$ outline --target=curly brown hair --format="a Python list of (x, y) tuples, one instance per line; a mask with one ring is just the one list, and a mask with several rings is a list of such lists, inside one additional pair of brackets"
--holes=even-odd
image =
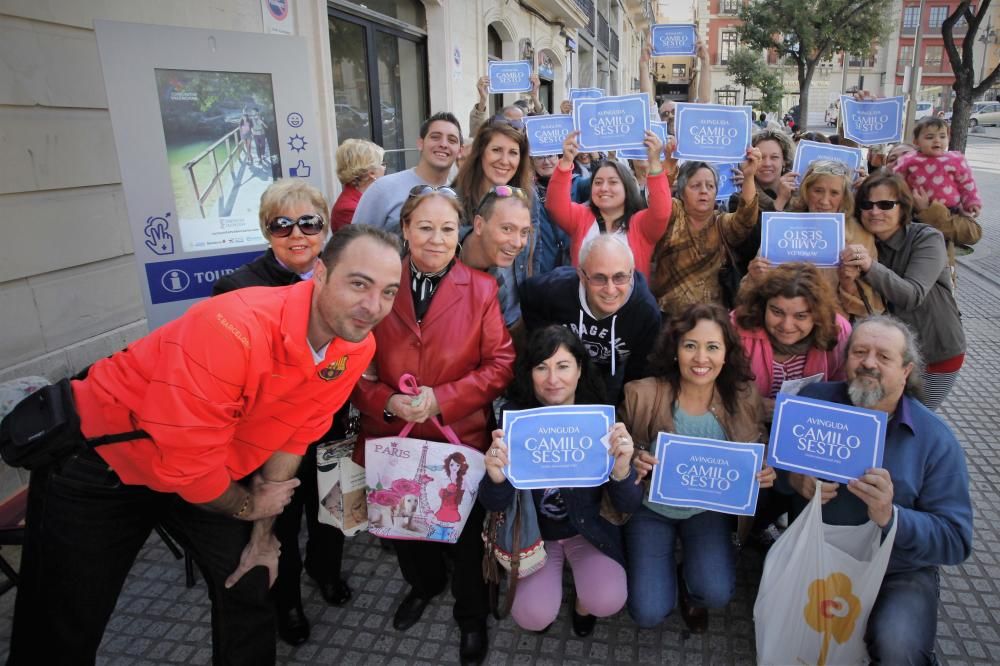
[(790, 299), (801, 297), (805, 299), (813, 316), (814, 326), (811, 336), (813, 346), (824, 351), (832, 350), (836, 346), (839, 329), (836, 319), (836, 295), (831, 287), (813, 264), (802, 262), (792, 262), (779, 265), (768, 271), (763, 280), (754, 284), (754, 289), (741, 289), (734, 317), (736, 324), (746, 331), (764, 328), (768, 303), (772, 298), (781, 297)]
[(486, 149), (495, 136), (502, 135), (517, 143), (520, 151), (520, 158), (518, 167), (508, 184), (520, 188), (531, 198), (534, 192), (534, 167), (529, 155), (529, 148), (526, 136), (523, 132), (504, 122), (492, 122), (480, 128), (475, 137), (468, 156), (464, 161), (454, 182), (454, 186), (460, 194), (465, 212), (465, 219), (471, 221), (474, 217), (477, 206), (492, 184), (485, 179), (482, 164)]
[(684, 336), (696, 327), (701, 320), (715, 322), (722, 330), (725, 349), (725, 363), (714, 385), (722, 400), (727, 413), (735, 413), (738, 396), (743, 388), (754, 380), (743, 346), (726, 309), (718, 305), (697, 303), (689, 306), (668, 321), (662, 330), (649, 357), (648, 371), (651, 375), (667, 381), (672, 388), (675, 396), (680, 394), (680, 371), (677, 355), (679, 345)]

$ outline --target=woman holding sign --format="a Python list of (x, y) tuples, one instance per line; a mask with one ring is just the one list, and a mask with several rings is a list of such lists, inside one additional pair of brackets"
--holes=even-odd
[[(702, 161), (686, 161), (677, 171), (669, 231), (660, 238), (653, 256), (656, 267), (649, 286), (664, 313), (670, 317), (693, 303), (724, 303), (724, 295), (720, 272), (735, 260), (731, 249), (737, 246), (751, 233), (758, 220), (758, 202), (755, 175), (762, 156), (759, 148), (750, 147), (740, 168), (744, 178), (737, 211), (723, 214), (717, 210), (718, 174), (714, 166)], [(667, 160), (674, 161), (672, 155)]]
[[(617, 512), (630, 513), (640, 508), (641, 494), (631, 462), (633, 451), (632, 440), (623, 424), (616, 423), (609, 434), (610, 454), (616, 459), (609, 480), (601, 486), (584, 488), (556, 488), (532, 491), (540, 529), (547, 556), (543, 568), (519, 581), (511, 612), (516, 623), (523, 628), (535, 631), (543, 630), (556, 620), (562, 601), (563, 564), (568, 563), (573, 573), (576, 591), (572, 620), (574, 632), (580, 636), (590, 635), (598, 617), (609, 617), (624, 607), (627, 593), (624, 553), (620, 529), (601, 515), (602, 497), (606, 492)], [(602, 403), (604, 391), (601, 379), (580, 339), (566, 327), (553, 325), (535, 331), (530, 338), (526, 352), (519, 358), (514, 382), (509, 391), (508, 409), (524, 409), (542, 406)], [(486, 456), (487, 475), (480, 484), (479, 501), (490, 511), (504, 511), (511, 503), (515, 490), (502, 471), (508, 463), (508, 450), (501, 430), (494, 430), (492, 446)]]
[(590, 205), (574, 203), (571, 198), (571, 188), (574, 163), (579, 152), (578, 130), (568, 134), (563, 144), (562, 158), (551, 178), (545, 205), (553, 220), (570, 236), (572, 265), (577, 266), (580, 249), (587, 238), (602, 233), (624, 233), (635, 258), (635, 268), (648, 278), (653, 248), (666, 230), (671, 211), (668, 179), (661, 161), (662, 143), (655, 133), (647, 130), (644, 141), (648, 157), (648, 169), (647, 182), (649, 207), (645, 209), (635, 178), (624, 164), (616, 161), (604, 161), (592, 172)]
[(912, 221), (915, 199), (901, 176), (881, 171), (865, 178), (856, 195), (856, 212), (865, 228), (877, 238), (877, 258), (862, 245), (847, 244), (841, 255), (841, 274), (861, 274), (861, 283), (869, 285), (885, 299), (889, 312), (904, 321), (917, 331), (922, 353), (927, 364), (923, 374), (923, 403), (933, 410), (942, 404), (955, 382), (965, 357), (966, 343), (959, 310), (955, 301), (945, 242), (941, 232), (929, 225)]
[[(845, 217), (845, 244), (850, 245), (862, 245), (873, 256), (877, 255), (874, 236), (861, 225), (854, 216), (854, 204), (851, 172), (842, 163), (829, 160), (817, 160), (808, 167), (802, 180), (798, 193), (791, 202), (787, 212), (830, 213), (843, 213)], [(836, 294), (836, 304), (839, 311), (852, 319), (882, 312), (885, 308), (881, 298), (868, 284), (847, 284), (854, 281), (851, 277), (840, 273), (836, 267), (819, 268), (820, 273)], [(773, 267), (767, 259), (757, 255), (750, 263), (748, 269), (749, 279), (759, 285)]]
[[(378, 346), (373, 363), (353, 392), (352, 402), (362, 412), (361, 429), (354, 457), (356, 462), (364, 465), (365, 439), (398, 435), (407, 423), (415, 423), (411, 438), (442, 440), (441, 432), (431, 421), (434, 417), (453, 429), (463, 444), (482, 450), (488, 448), (493, 421), (492, 404), (513, 377), (514, 350), (499, 307), (496, 280), (485, 274), (468, 268), (455, 258), (462, 207), (451, 188), (424, 185), (414, 188), (401, 210), (402, 232), (408, 249), (403, 261), (401, 286), (389, 315), (373, 330)], [(485, 513), (475, 504), (454, 546), (424, 541), (394, 540), (401, 572), (411, 589), (395, 612), (393, 626), (402, 632), (417, 622), (430, 601), (446, 587), (445, 549), (451, 549), (455, 561), (451, 587), (455, 598), (454, 615), (461, 631), (461, 662), (481, 663), (487, 652), (488, 593), (481, 568), (484, 547), (480, 534)], [(449, 483), (439, 493), (441, 508), (449, 518), (454, 518), (464, 478), (463, 459), (453, 458), (445, 463)], [(420, 386), (407, 391), (399, 382), (404, 375), (412, 375)], [(354, 288), (363, 291), (370, 287), (360, 275)]]
[[(725, 309), (716, 305), (695, 304), (686, 308), (666, 325), (650, 358), (652, 377), (627, 383), (620, 417), (635, 437), (640, 452), (633, 462), (640, 479), (646, 477), (658, 461), (648, 450), (662, 432), (736, 442), (758, 442), (762, 439), (761, 402), (739, 339)], [(726, 606), (735, 591), (735, 550), (730, 536), (735, 522), (730, 515), (708, 510), (668, 506), (646, 500), (624, 527), (628, 559), (628, 611), (641, 627), (654, 627), (672, 612), (678, 597), (682, 617), (692, 633), (702, 633), (707, 629), (708, 609)], [(773, 485), (775, 471), (767, 465), (756, 475), (762, 489)], [(674, 554), (678, 538), (683, 550), (683, 566), (677, 567)]]

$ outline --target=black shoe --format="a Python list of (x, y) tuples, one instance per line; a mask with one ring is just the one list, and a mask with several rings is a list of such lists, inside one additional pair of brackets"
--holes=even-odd
[(404, 631), (408, 629), (418, 622), (422, 615), (427, 605), (431, 602), (432, 598), (424, 598), (419, 596), (411, 590), (396, 609), (393, 620), (393, 624), (394, 628), (400, 631)]
[(315, 581), (323, 598), (329, 605), (336, 606), (342, 606), (352, 598), (352, 592), (345, 580), (321, 581)]
[(310, 626), (308, 621), (305, 616), (301, 604), (287, 609), (278, 609), (277, 614), (277, 625), (279, 637), (286, 643), (293, 646), (297, 646), (302, 644), (308, 640), (310, 633)]
[(596, 624), (597, 617), (591, 614), (581, 615), (575, 610), (575, 604), (572, 613), (572, 627), (575, 634), (580, 637), (586, 637), (591, 635)]
[(488, 635), (485, 623), (480, 627), (469, 631), (461, 630), (460, 649), (460, 663), (464, 666), (477, 666), (485, 661), (488, 651)]

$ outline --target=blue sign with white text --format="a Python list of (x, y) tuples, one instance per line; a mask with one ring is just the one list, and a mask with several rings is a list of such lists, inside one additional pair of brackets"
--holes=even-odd
[(260, 251), (210, 256), (191, 259), (145, 263), (145, 269), (152, 303), (156, 304), (200, 298), (210, 296), (215, 281), (221, 277), (230, 273), (260, 256)]
[(753, 124), (751, 107), (707, 104), (676, 103), (675, 121), (677, 145), (673, 156), (678, 159), (695, 160), (718, 163), (742, 162), (751, 143), (751, 131)]
[(741, 163), (724, 163), (715, 165), (718, 171), (718, 185), (716, 199), (718, 201), (724, 201), (729, 199), (731, 195), (741, 191), (741, 186), (737, 186), (734, 180), (735, 172), (740, 171)]
[(851, 182), (854, 178), (854, 173), (863, 163), (863, 155), (861, 149), (812, 141), (802, 140), (797, 144), (792, 171), (798, 174), (800, 179), (804, 175), (810, 164), (819, 160), (828, 160), (842, 163), (848, 167), (849, 173), (848, 177)]
[(655, 455), (659, 462), (653, 468), (650, 485), (649, 501), (675, 507), (699, 508), (739, 515), (754, 515), (759, 491), (759, 482), (755, 474), (761, 469), (765, 448), (763, 444), (729, 442), (660, 432), (657, 439)]
[(591, 87), (591, 88), (570, 88), (568, 100), (572, 101), (582, 99), (598, 99), (604, 97), (605, 93), (603, 89)]
[[(660, 121), (650, 121), (650, 128), (659, 138), (664, 145), (664, 149), (661, 152), (661, 160), (666, 159), (665, 150), (668, 133), (668, 124)], [(617, 158), (626, 159), (648, 160), (648, 152), (644, 146), (640, 149), (625, 149), (617, 152)]]
[(490, 93), (501, 93), (526, 92), (532, 90), (531, 76), (532, 70), (530, 61), (489, 61), (488, 65), (489, 87)]
[(615, 409), (606, 405), (571, 405), (504, 412), (503, 421), (504, 441), (508, 444), (509, 464), (503, 471), (514, 487), (520, 489), (571, 487), (595, 487), (607, 482), (613, 464), (606, 438), (615, 421)]
[(762, 212), (761, 255), (773, 264), (802, 261), (811, 263), (819, 267), (836, 267), (839, 263), (839, 255), (844, 246), (845, 238), (845, 217), (843, 213), (802, 213)]
[(574, 129), (580, 131), (578, 142), (582, 151), (618, 150), (630, 148), (644, 149), (645, 131), (650, 128), (650, 105), (648, 93), (609, 97), (598, 99), (582, 99), (574, 101), (573, 112)]
[(651, 43), (653, 56), (691, 56), (696, 54), (696, 27), (692, 24), (658, 24), (651, 27)]
[(889, 143), (897, 143), (903, 140), (905, 97), (901, 96), (868, 101), (858, 101), (849, 96), (841, 96), (841, 116), (843, 120), (844, 136), (861, 145), (873, 145)]
[(573, 131), (573, 120), (571, 115), (545, 115), (525, 117), (524, 121), (526, 135), (528, 139), (530, 156), (534, 157), (550, 155), (560, 155), (563, 151), (562, 146), (566, 136)]
[(884, 453), (887, 413), (804, 397), (779, 393), (776, 399), (767, 460), (773, 467), (838, 482), (847, 482), (863, 475), (868, 468), (881, 467)]

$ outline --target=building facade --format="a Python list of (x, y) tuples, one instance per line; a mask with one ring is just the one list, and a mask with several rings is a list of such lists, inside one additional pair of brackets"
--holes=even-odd
[[(94, 29), (97, 19), (182, 27), (257, 33), (265, 32), (264, 2), (289, 4), (295, 34), (306, 41), (320, 115), (324, 190), (331, 200), (339, 193), (333, 158), (337, 144), (348, 136), (367, 138), (386, 146), (390, 168), (404, 168), (416, 162), (415, 144), (421, 120), (430, 112), (452, 110), (465, 123), (477, 98), (476, 83), (491, 58), (532, 60), (542, 81), (542, 99), (548, 109), (557, 108), (571, 86), (599, 85), (612, 94), (638, 90), (638, 60), (653, 13), (649, 0), (364, 0), (173, 0), (165, 2), (126, 0), (5, 0), (0, 11), (0, 59), (5, 64), (0, 81), (0, 205), (6, 239), (0, 246), (0, 381), (33, 373), (55, 378), (72, 374), (147, 332), (128, 219), (138, 213), (126, 209)], [(492, 106), (512, 102), (514, 96), (489, 100)]]

